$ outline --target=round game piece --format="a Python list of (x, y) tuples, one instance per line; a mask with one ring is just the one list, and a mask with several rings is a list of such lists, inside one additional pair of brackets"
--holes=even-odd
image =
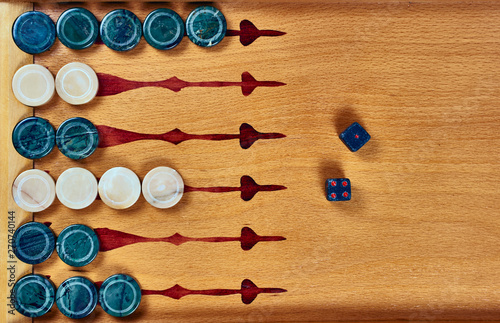
[(56, 184), (56, 195), (60, 202), (67, 207), (73, 209), (82, 209), (90, 205), (96, 199), (98, 187), (97, 181), (94, 175), (89, 171), (83, 168), (76, 167), (65, 170), (58, 178)]
[(66, 316), (70, 318), (79, 319), (88, 316), (95, 308), (97, 304), (98, 298), (97, 290), (93, 283), (84, 277), (77, 276), (66, 279), (58, 288), (56, 294), (56, 304), (60, 311)]
[(211, 47), (217, 45), (225, 36), (227, 29), (227, 24), (224, 15), (216, 8), (209, 6), (203, 6), (197, 8), (191, 12), (186, 20), (186, 27), (187, 35), (192, 42), (201, 47)]
[(12, 192), (14, 200), (19, 207), (29, 212), (39, 212), (44, 210), (52, 204), (55, 198), (55, 183), (51, 176), (42, 170), (35, 169), (31, 169), (21, 173), (15, 180), (12, 186)]
[(13, 288), (13, 294), (15, 295), (14, 302), (16, 310), (21, 314), (28, 317), (40, 317), (49, 311), (52, 307), (55, 301), (55, 289), (51, 282), (46, 278), (40, 275), (32, 274), (28, 274), (17, 281)]
[(124, 209), (133, 205), (138, 199), (141, 193), (141, 185), (138, 177), (132, 170), (122, 167), (116, 167), (110, 169), (103, 174), (99, 181), (99, 194), (102, 201), (111, 208), (118, 209)]
[(52, 99), (55, 91), (54, 78), (48, 69), (38, 64), (29, 64), (18, 69), (13, 78), (12, 83), (12, 89), (15, 96), (22, 104), (33, 107), (37, 107), (45, 104)]
[(183, 196), (184, 188), (184, 183), (182, 178), (176, 170), (168, 167), (157, 167), (148, 172), (143, 181), (142, 186), (142, 193), (146, 200), (152, 205), (158, 208), (169, 208), (177, 204)]
[(49, 154), (52, 150), (55, 144), (55, 130), (47, 120), (37, 117), (29, 117), (19, 122), (15, 127), (12, 134), (12, 142), (17, 152), (24, 157), (30, 159), (39, 159)]
[(38, 11), (29, 11), (20, 15), (15, 21), (13, 25), (12, 32), (13, 39), (17, 46), (23, 51), (29, 54), (38, 54), (47, 51), (52, 46), (55, 41), (56, 35), (56, 30), (55, 25), (48, 15)]
[(136, 15), (129, 11), (124, 9), (118, 9), (110, 12), (103, 18), (100, 27), (100, 32), (101, 38), (105, 45), (111, 49), (118, 51), (127, 51), (132, 49), (137, 46), (141, 38), (142, 32), (142, 28), (140, 20), (138, 19)]
[(94, 99), (97, 93), (99, 85), (99, 82), (96, 74), (92, 68), (85, 64), (77, 62), (73, 62), (65, 65), (61, 68), (56, 76), (55, 83), (57, 93), (63, 100), (73, 105), (79, 105), (87, 103)]
[(99, 29), (98, 22), (94, 15), (89, 11), (83, 8), (71, 8), (63, 12), (58, 19), (56, 25), (57, 35), (60, 41), (67, 47), (71, 49), (76, 49), (78, 50), (90, 47), (96, 40), (99, 34)]
[(97, 148), (99, 141), (99, 136), (96, 128), (89, 120), (77, 117), (76, 118), (66, 119), (58, 128), (56, 134), (56, 142), (57, 146), (62, 153), (69, 158), (77, 160), (89, 157)]
[(37, 222), (28, 222), (17, 229), (14, 234), (12, 239), (13, 241), (12, 245), (14, 253), (18, 259), (28, 264), (32, 264), (32, 265), (41, 263), (48, 259), (52, 254), (55, 248), (55, 237), (52, 231), (44, 224)]
[(143, 25), (143, 31), (144, 37), (149, 44), (155, 48), (162, 50), (166, 50), (174, 48), (180, 43), (184, 36), (185, 29), (183, 20), (177, 13), (169, 9), (162, 8), (152, 11), (146, 18)]
[(61, 260), (70, 266), (79, 267), (85, 266), (94, 260), (98, 253), (99, 247), (99, 241), (97, 236), (92, 229), (84, 225), (79, 224), (75, 224), (69, 226), (62, 230), (57, 239), (56, 246), (56, 250)]
[(118, 274), (111, 276), (104, 281), (99, 291), (99, 299), (102, 309), (109, 314), (116, 317), (124, 317), (133, 313), (139, 305), (141, 300), (141, 289), (137, 282), (130, 276), (123, 274)]

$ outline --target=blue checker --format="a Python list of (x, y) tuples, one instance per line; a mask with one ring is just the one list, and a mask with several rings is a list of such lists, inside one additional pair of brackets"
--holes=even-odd
[(185, 32), (184, 23), (181, 17), (177, 13), (169, 9), (161, 8), (153, 11), (144, 19), (143, 30), (144, 37), (149, 44), (154, 47), (161, 50), (168, 50), (174, 48), (182, 41)]
[(41, 12), (35, 11), (31, 11), (21, 14), (15, 21), (12, 30), (12, 36), (15, 43), (21, 50), (29, 54), (38, 54), (47, 51), (54, 44), (56, 36), (56, 28), (54, 23), (49, 16)]
[(73, 319), (80, 319), (86, 317), (94, 311), (98, 301), (98, 296), (97, 289), (91, 281), (83, 277), (77, 276), (66, 279), (58, 288), (56, 294), (56, 304), (62, 314)]
[(186, 30), (188, 38), (197, 45), (203, 47), (211, 47), (217, 45), (225, 37), (227, 30), (227, 24), (224, 15), (216, 8), (209, 6), (202, 6), (195, 9), (191, 12), (186, 20)]
[(334, 178), (332, 179), (327, 179), (325, 184), (326, 188), (326, 196), (329, 201), (347, 201), (351, 199), (351, 184), (349, 179), (345, 178)]
[(133, 13), (125, 9), (119, 9), (109, 12), (103, 19), (100, 26), (100, 35), (104, 44), (111, 49), (118, 51), (127, 51), (132, 49), (137, 46), (140, 41), (142, 34), (142, 25), (138, 17)]
[(56, 25), (57, 35), (60, 41), (67, 47), (73, 49), (84, 49), (90, 47), (96, 40), (99, 34), (99, 27), (98, 22), (94, 15), (89, 11), (83, 8), (71, 8), (63, 12), (58, 19)]
[(14, 253), (19, 260), (32, 265), (41, 263), (48, 259), (52, 254), (55, 248), (56, 241), (53, 232), (44, 224), (37, 222), (28, 222), (17, 229), (14, 234), (12, 239), (13, 241), (12, 245)]
[(84, 225), (79, 224), (75, 224), (69, 226), (62, 230), (57, 239), (56, 246), (56, 250), (61, 260), (70, 266), (79, 267), (85, 266), (94, 260), (98, 253), (99, 247), (99, 241), (97, 236), (92, 229)]
[(28, 159), (39, 159), (49, 154), (55, 146), (55, 138), (56, 134), (54, 129), (50, 123), (44, 119), (37, 117), (29, 117), (19, 122), (15, 127), (12, 134), (12, 140), (14, 147), (19, 154)]
[(47, 313), (52, 307), (55, 301), (55, 289), (51, 282), (46, 278), (42, 276), (33, 274), (28, 274), (17, 281), (13, 287), (14, 305), (17, 311), (21, 314), (28, 317), (39, 317)]
[(57, 129), (55, 141), (61, 153), (70, 158), (76, 160), (87, 158), (94, 153), (98, 146), (99, 141), (99, 137), (97, 129), (89, 120), (78, 117), (65, 120)]
[(365, 145), (372, 137), (367, 132), (359, 123), (355, 122), (350, 125), (347, 129), (340, 134), (339, 137), (349, 149), (353, 152), (355, 152)]
[(99, 299), (102, 309), (109, 314), (116, 317), (124, 317), (133, 313), (139, 305), (141, 300), (141, 289), (137, 282), (130, 276), (123, 274), (117, 274), (107, 278), (103, 283), (99, 291)]

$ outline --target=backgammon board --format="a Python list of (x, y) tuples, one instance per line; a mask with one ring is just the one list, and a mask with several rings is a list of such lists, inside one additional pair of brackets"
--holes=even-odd
[[(89, 9), (100, 21), (112, 9), (123, 8), (134, 12), (142, 22), (154, 8), (172, 8), (184, 19), (199, 3), (109, 2), (49, 3), (0, 3), (1, 103), (1, 260), (2, 264), (0, 322), (31, 322), (8, 306), (12, 282), (31, 272), (49, 277), (56, 287), (71, 276), (83, 276), (97, 283), (118, 272), (135, 277), (144, 293), (137, 311), (122, 320), (106, 314), (99, 306), (84, 322), (244, 321), (465, 320), (500, 320), (500, 181), (500, 112), (500, 4), (495, 2), (437, 1), (397, 2), (393, 1), (279, 2), (228, 1), (214, 4), (226, 16), (228, 32), (220, 45), (201, 49), (186, 38), (173, 50), (160, 51), (148, 45), (144, 39), (133, 50), (116, 53), (100, 42), (84, 50), (70, 50), (57, 41), (48, 52), (32, 56), (17, 49), (11, 37), (12, 22), (24, 11), (35, 10), (47, 13), (54, 22), (64, 10), (77, 6)], [(98, 200), (83, 210), (70, 210), (56, 200), (48, 209), (34, 214), (23, 211), (13, 202), (11, 185), (18, 174), (30, 167), (46, 171), (55, 179), (69, 167), (84, 167), (100, 178), (110, 167), (127, 166), (143, 180), (148, 171), (161, 165), (176, 169), (182, 176), (187, 190), (179, 203), (170, 209), (153, 208), (142, 196), (131, 208), (116, 211)], [(32, 267), (9, 257), (8, 242), (15, 228), (30, 220), (46, 223), (57, 234), (70, 224), (84, 224), (96, 230), (107, 243), (91, 264), (79, 268), (66, 265), (54, 254), (45, 262)], [(55, 128), (68, 118), (83, 116), (108, 134), (91, 157), (76, 162), (55, 151), (33, 162), (18, 155), (11, 142), (12, 129), (21, 119), (34, 115), (48, 120)], [(23, 105), (13, 96), (11, 82), (16, 69), (30, 62), (46, 66), (54, 76), (63, 65), (78, 61), (93, 67), (100, 79), (99, 95), (89, 104), (74, 107), (55, 96), (47, 105), (33, 109)], [(355, 154), (347, 149), (337, 136), (354, 121), (363, 125), (373, 138)], [(327, 178), (350, 178), (353, 198), (345, 202), (327, 202), (324, 185)], [(55, 307), (35, 322), (63, 322), (69, 320)]]

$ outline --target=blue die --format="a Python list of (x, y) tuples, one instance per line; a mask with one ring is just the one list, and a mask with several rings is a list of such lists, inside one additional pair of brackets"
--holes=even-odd
[(353, 152), (358, 150), (369, 141), (371, 137), (363, 127), (359, 123), (355, 122), (339, 135), (340, 138), (349, 149)]
[(335, 178), (333, 179), (327, 179), (325, 184), (326, 186), (327, 199), (330, 201), (346, 201), (351, 199), (351, 187), (350, 180), (346, 178)]

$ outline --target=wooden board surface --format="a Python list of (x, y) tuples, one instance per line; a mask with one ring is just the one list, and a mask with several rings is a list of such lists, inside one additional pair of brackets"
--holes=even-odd
[[(139, 309), (127, 320), (139, 322), (188, 321), (423, 320), (500, 320), (499, 200), (500, 138), (498, 133), (500, 96), (500, 4), (274, 4), (224, 3), (216, 5), (226, 16), (229, 30), (239, 30), (240, 21), (247, 19), (260, 28), (287, 32), (283, 37), (262, 37), (246, 47), (234, 35), (210, 50), (197, 47), (186, 39), (173, 51), (159, 52), (142, 40), (138, 47), (127, 53), (113, 52), (101, 44), (79, 52), (66, 49), (58, 40), (50, 52), (35, 56), (35, 62), (46, 66), (55, 75), (62, 66), (74, 60), (88, 64), (98, 72), (138, 81), (158, 81), (175, 76), (187, 82), (216, 81), (238, 82), (245, 71), (258, 80), (287, 83), (280, 87), (259, 87), (245, 97), (239, 87), (187, 87), (178, 92), (151, 87), (98, 98), (86, 106), (70, 106), (57, 97), (47, 106), (35, 109), (35, 115), (48, 119), (55, 127), (70, 117), (86, 117), (95, 124), (148, 133), (161, 133), (177, 128), (192, 134), (237, 134), (241, 123), (251, 124), (257, 131), (285, 133), (286, 139), (260, 140), (244, 151), (236, 141), (185, 141), (178, 145), (157, 141), (141, 141), (101, 149), (84, 161), (71, 161), (56, 150), (33, 165), (57, 178), (68, 167), (85, 167), (99, 177), (112, 166), (130, 167), (141, 179), (155, 166), (169, 166), (178, 170), (187, 185), (195, 187), (239, 186), (242, 175), (249, 175), (259, 184), (285, 185), (287, 190), (257, 193), (251, 201), (243, 201), (238, 192), (226, 193), (189, 192), (174, 209), (156, 210), (142, 198), (128, 210), (112, 210), (99, 201), (80, 211), (70, 210), (57, 202), (45, 211), (35, 214), (35, 221), (48, 222), (56, 234), (69, 224), (80, 223), (96, 228), (107, 228), (149, 237), (163, 237), (178, 233), (191, 237), (237, 237), (246, 225), (260, 235), (285, 236), (286, 241), (258, 243), (253, 249), (244, 252), (237, 242), (219, 243), (192, 242), (178, 246), (161, 242), (136, 244), (99, 254), (94, 263), (80, 269), (68, 267), (54, 254), (47, 262), (34, 266), (34, 272), (50, 276), (56, 286), (70, 276), (82, 275), (98, 282), (117, 272), (134, 275), (143, 289), (166, 289), (177, 284), (190, 289), (238, 289), (245, 278), (260, 286), (286, 289), (287, 293), (258, 295), (253, 303), (245, 306), (238, 295), (220, 297), (192, 295), (176, 300), (161, 296), (144, 296)], [(154, 7), (171, 7), (185, 19), (196, 4), (84, 4), (100, 19), (113, 8), (129, 8), (142, 20)], [(353, 121), (363, 124), (373, 139), (357, 153), (351, 153), (337, 137)], [(351, 202), (335, 203), (326, 201), (324, 190), (325, 178), (350, 177), (353, 187)], [(54, 21), (70, 4), (38, 4), (34, 7), (49, 14)], [(56, 308), (36, 322), (61, 322), (65, 319)], [(84, 321), (116, 321), (99, 308)], [(19, 170), (13, 160), (7, 163), (11, 178)], [(10, 128), (22, 116), (9, 116)], [(8, 79), (2, 83), (2, 91), (10, 92)], [(10, 181), (1, 190), (8, 192)]]

